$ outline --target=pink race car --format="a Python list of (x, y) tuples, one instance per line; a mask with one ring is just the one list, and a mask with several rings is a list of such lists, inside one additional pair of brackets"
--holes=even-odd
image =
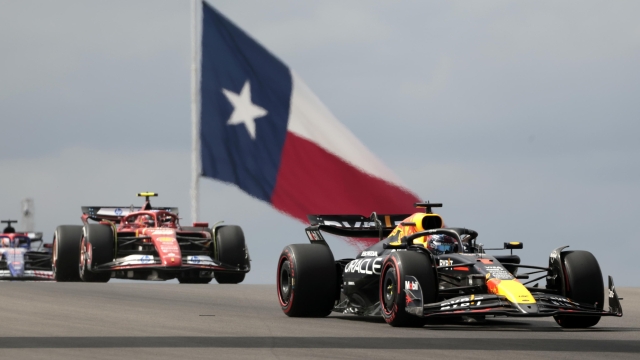
[[(4, 220), (0, 222), (7, 225), (0, 235), (0, 280), (53, 280), (53, 273), (51, 270), (51, 244), (42, 244), (42, 232), (32, 233), (18, 232), (10, 225), (17, 220)], [(41, 244), (37, 247), (33, 247), (36, 242)]]

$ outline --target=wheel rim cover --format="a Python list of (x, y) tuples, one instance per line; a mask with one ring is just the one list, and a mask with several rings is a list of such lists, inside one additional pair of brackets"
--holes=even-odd
[(385, 308), (389, 311), (393, 308), (396, 298), (396, 277), (394, 269), (389, 269), (385, 274), (383, 285), (384, 297), (384, 304)]
[(290, 264), (288, 260), (286, 260), (282, 263), (281, 267), (279, 279), (279, 286), (280, 290), (281, 298), (284, 303), (288, 303), (290, 299), (291, 291), (291, 283), (290, 268)]

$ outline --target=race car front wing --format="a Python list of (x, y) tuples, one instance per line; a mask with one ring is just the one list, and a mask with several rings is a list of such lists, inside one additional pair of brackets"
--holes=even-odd
[(13, 276), (10, 270), (0, 270), (0, 280), (25, 280), (46, 281), (50, 281), (54, 280), (54, 276), (53, 271), (41, 270), (25, 270), (21, 276)]
[(207, 256), (183, 256), (182, 261), (180, 266), (163, 265), (160, 257), (148, 255), (129, 255), (111, 262), (91, 267), (90, 270), (96, 272), (108, 271), (127, 270), (144, 269), (164, 271), (180, 271), (197, 269), (224, 272), (248, 273), (251, 270), (249, 265), (242, 267), (234, 266), (222, 263)]
[[(487, 315), (525, 317), (542, 317), (558, 315), (603, 316), (614, 316), (621, 317), (623, 313), (619, 297), (617, 293), (611, 276), (609, 276), (609, 287), (608, 291), (609, 303), (609, 311), (600, 310), (597, 304), (584, 304), (575, 302), (563, 296), (545, 293), (531, 293), (536, 303), (522, 304), (510, 302), (504, 295), (482, 294), (474, 294), (455, 297), (437, 303), (423, 304), (422, 289), (405, 289), (406, 297), (406, 311), (416, 316), (425, 317), (467, 316), (480, 315)], [(415, 278), (407, 276), (405, 280), (416, 282)]]

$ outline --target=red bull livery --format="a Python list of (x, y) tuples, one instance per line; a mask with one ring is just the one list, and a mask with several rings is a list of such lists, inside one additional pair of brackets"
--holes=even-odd
[[(488, 249), (476, 241), (478, 233), (470, 229), (446, 227), (440, 215), (432, 213), (431, 209), (442, 204), (419, 203), (415, 206), (427, 208), (425, 212), (400, 215), (378, 215), (374, 212), (369, 218), (358, 215), (308, 215), (312, 225), (305, 230), (311, 244), (296, 244), (285, 247), (279, 259), (277, 270), (277, 290), (280, 305), (287, 316), (327, 316), (331, 311), (362, 316), (382, 316), (391, 326), (423, 326), (432, 318), (450, 318), (477, 321), (489, 316), (533, 317), (553, 317), (560, 326), (567, 328), (586, 328), (596, 325), (602, 316), (622, 316), (620, 299), (610, 276), (607, 293), (609, 310), (605, 310), (605, 289), (599, 264), (591, 253), (584, 251), (563, 251), (567, 246), (557, 248), (550, 254), (548, 266), (521, 265), (519, 256), (513, 254), (513, 249), (523, 249), (522, 242), (507, 242), (502, 248)], [(356, 258), (336, 260), (323, 237), (321, 231), (341, 236), (370, 238), (378, 237), (379, 242), (359, 253)], [(512, 254), (488, 255), (485, 250), (510, 250)]]

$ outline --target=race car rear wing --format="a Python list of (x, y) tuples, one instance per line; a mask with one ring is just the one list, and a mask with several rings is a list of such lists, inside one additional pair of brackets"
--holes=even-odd
[[(141, 211), (143, 207), (125, 206), (120, 207), (116, 206), (82, 206), (82, 213), (86, 215), (91, 219), (95, 221), (107, 220), (114, 221), (120, 220), (121, 218), (134, 212)], [(178, 215), (178, 207), (152, 207), (147, 210), (163, 210)]]
[(322, 231), (335, 235), (353, 238), (383, 238), (389, 235), (397, 225), (412, 214), (398, 214), (378, 215), (374, 212), (369, 218), (361, 215), (307, 215), (312, 226), (306, 227), (307, 235), (311, 241), (315, 241), (324, 240), (319, 232)]

